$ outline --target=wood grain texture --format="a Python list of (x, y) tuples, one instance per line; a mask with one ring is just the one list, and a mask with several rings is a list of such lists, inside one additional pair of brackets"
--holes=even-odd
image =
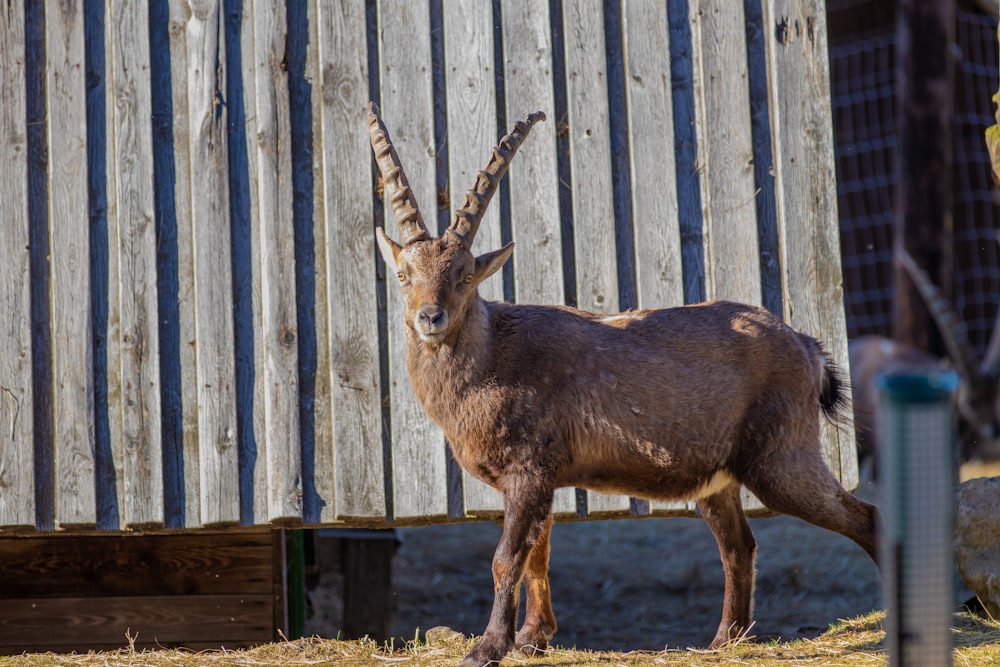
[(697, 124), (698, 164), (702, 179), (703, 220), (706, 249), (706, 290), (708, 298), (725, 299), (754, 304), (762, 303), (755, 201), (756, 186), (754, 181), (744, 15), (743, 4), (716, 0), (697, 0), (691, 10), (694, 93)]
[[(559, 213), (559, 182), (556, 153), (556, 133), (559, 120), (555, 115), (553, 88), (553, 52), (550, 18), (546, 4), (525, 0), (506, 0), (502, 7), (502, 25), (506, 103), (506, 116), (510, 125), (539, 109), (547, 114), (547, 121), (534, 126), (528, 139), (519, 150), (509, 169), (511, 223), (513, 239), (516, 245), (513, 255), (515, 294), (518, 302), (532, 304), (559, 304), (564, 302), (564, 285), (561, 249), (562, 241)], [(559, 516), (576, 516), (576, 502), (574, 489), (561, 489), (556, 492), (553, 510)]]
[(47, 1), (45, 5), (48, 106), (49, 170), (49, 217), (53, 407), (56, 471), (56, 521), (58, 525), (88, 527), (96, 524), (96, 507), (94, 479), (94, 454), (92, 344), (87, 186), (86, 120), (82, 102), (85, 98), (85, 69), (83, 13), (73, 4)]
[[(603, 13), (600, 1), (564, 3), (563, 13), (569, 129), (577, 299), (579, 307), (590, 312), (613, 313), (619, 310), (613, 193), (611, 186), (611, 161), (606, 61)], [(588, 515), (629, 512), (629, 498), (588, 492)]]
[[(640, 307), (672, 306), (683, 300), (669, 40), (686, 41), (681, 30), (670, 34), (665, 7), (636, 0), (621, 0), (621, 87), (626, 104), (609, 110), (604, 8), (596, 0), (568, 3), (379, 0), (378, 4), (310, 2), (305, 73), (313, 96), (313, 157), (293, 157), (285, 36), (287, 8), (281, 0), (247, 0), (238, 19), (244, 99), (228, 101), (224, 4), (217, 0), (169, 0), (175, 182), (179, 350), (160, 350), (152, 155), (148, 5), (104, 0), (106, 144), (108, 250), (107, 397), (118, 524), (124, 528), (158, 526), (164, 519), (159, 356), (179, 354), (184, 480), (168, 480), (184, 502), (184, 526), (226, 525), (240, 522), (240, 463), (237, 451), (232, 240), (230, 196), (231, 179), (229, 109), (242, 102), (250, 194), (254, 391), (253, 427), (258, 447), (253, 474), (253, 521), (301, 521), (303, 488), (309, 487), (312, 521), (384, 527), (389, 506), (399, 526), (441, 520), (449, 511), (444, 437), (415, 400), (408, 377), (399, 290), (390, 277), (387, 315), (377, 310), (381, 286), (372, 232), (374, 198), (364, 104), (376, 97), (426, 218), (435, 233), (440, 196), (457, 207), (500, 133), (539, 108), (549, 114), (522, 146), (509, 171), (514, 296), (521, 303), (562, 303), (565, 276), (575, 272), (579, 306), (607, 313), (618, 309), (617, 261), (636, 262), (636, 293)], [(0, 294), (8, 314), (0, 328), (0, 525), (6, 531), (52, 521), (38, 488), (52, 490), (56, 527), (89, 530), (97, 519), (95, 479), (94, 338), (91, 305), (103, 265), (90, 257), (84, 17), (74, 3), (45, 2), (45, 144), (48, 161), (29, 173), (46, 174), (49, 200), (36, 228), (28, 225), (29, 170), (27, 112), (43, 96), (25, 84), (25, 2), (14, 0), (0, 19), (0, 75), (7, 100), (0, 113), (4, 162), (0, 183), (7, 232), (0, 241), (0, 259), (8, 269)], [(771, 141), (775, 202), (761, 216), (780, 251), (783, 316), (793, 327), (820, 338), (836, 360), (846, 364), (847, 347), (840, 268), (824, 11), (820, 0), (763, 0), (764, 36), (754, 32), (748, 46), (743, 4), (696, 0), (690, 6), (694, 103), (709, 297), (762, 302), (753, 139)], [(314, 449), (302, 480), (292, 168), (312, 159), (316, 358)], [(853, 432), (824, 425), (824, 453), (847, 487), (858, 484)], [(466, 475), (464, 509), (468, 517), (496, 516), (503, 506), (499, 495)], [(434, 99), (431, 10), (441, 6), (445, 99)], [(571, 188), (575, 265), (564, 272), (559, 191)], [(480, 253), (501, 246), (501, 206), (492, 203), (474, 248)], [(447, 128), (449, 191), (437, 193), (435, 121)], [(35, 470), (36, 456), (35, 427), (54, 432), (53, 469)], [(559, 183), (556, 128), (568, 132), (571, 183)], [(627, 499), (588, 495), (591, 515), (626, 513)], [(554, 507), (560, 519), (576, 516), (575, 490), (560, 489)], [(387, 316), (388, 386), (380, 386), (380, 320)], [(34, 257), (51, 289), (30, 287), (32, 233), (49, 241), (35, 244)], [(635, 255), (616, 253), (616, 225), (630, 225)], [(652, 503), (653, 514), (691, 514), (691, 503)], [(32, 298), (44, 293), (51, 322), (32, 322)], [(553, 90), (566, 85), (568, 117), (555, 119)], [(499, 275), (481, 287), (484, 298), (503, 297)], [(383, 426), (382, 395), (390, 397), (391, 425)], [(627, 156), (631, 192), (618, 188)], [(51, 337), (51, 350), (32, 360), (32, 340), (44, 348)], [(761, 79), (766, 59), (767, 95), (747, 81)], [(565, 51), (553, 54), (553, 20)], [(34, 396), (32, 368), (47, 376)], [(608, 37), (614, 61), (619, 36)]]
[[(90, 598), (22, 599), (5, 601), (5, 612), (0, 622), (0, 644), (5, 652), (13, 653), (64, 646), (74, 651), (108, 650), (129, 645), (125, 632), (138, 636), (136, 648), (149, 648), (210, 645), (217, 647), (269, 642), (274, 640), (272, 594), (261, 595), (232, 594), (217, 596), (139, 596)], [(53, 637), (53, 627), (59, 627), (58, 635)]]
[(226, 89), (224, 68), (218, 66), (218, 60), (225, 51), (224, 26), (219, 3), (210, 0), (188, 3), (184, 25), (187, 54), (186, 84), (187, 96), (184, 118), (188, 121), (189, 178), (191, 211), (190, 264), (192, 270), (190, 302), (182, 303), (182, 310), (192, 308), (194, 324), (195, 372), (193, 403), (184, 402), (184, 410), (197, 410), (197, 456), (199, 467), (200, 516), (198, 523), (205, 525), (239, 522), (239, 480), (235, 407), (235, 372), (229, 207), (228, 150), (226, 127), (227, 112), (222, 95)]
[(39, 534), (0, 541), (0, 599), (133, 595), (217, 595), (231, 593), (264, 594), (272, 591), (272, 544), (280, 537), (280, 531), (239, 529), (222, 532), (212, 531), (184, 534), (95, 535)]
[(635, 246), (638, 304), (640, 308), (662, 308), (683, 305), (681, 249), (675, 174), (674, 139), (669, 50), (669, 28), (665, 8), (640, 0), (627, 0), (623, 5), (624, 39), (624, 59), (631, 173), (631, 197)]
[[(386, 512), (379, 375), (378, 325), (375, 292), (375, 256), (372, 211), (371, 150), (366, 130), (365, 109), (369, 98), (364, 8), (357, 3), (317, 3), (321, 103), (316, 106), (320, 114), (321, 177), (317, 179), (323, 218), (316, 223), (317, 307), (316, 449), (315, 486), (324, 503), (320, 516), (324, 521), (354, 517), (380, 517)], [(321, 327), (321, 309), (328, 314)], [(390, 327), (401, 325), (391, 320)]]
[[(466, 190), (474, 184), (477, 174), (487, 163), (497, 139), (496, 114), (493, 25), (493, 10), (491, 4), (471, 0), (449, 3), (443, 17), (446, 78), (450, 208), (453, 213), (463, 203)], [(503, 502), (499, 493), (466, 472), (463, 476), (465, 512), (473, 514), (489, 511), (502, 512)], [(500, 207), (496, 196), (480, 224), (473, 250), (475, 255), (501, 248)], [(479, 286), (479, 293), (486, 300), (503, 301), (502, 275), (498, 274)]]
[[(333, 198), (327, 205), (328, 190), (327, 177), (329, 156), (333, 155), (339, 142), (328, 142), (333, 131), (325, 129), (330, 123), (326, 100), (326, 72), (335, 71), (339, 52), (355, 53), (360, 66), (351, 71), (360, 84), (362, 74), (367, 71), (363, 50), (358, 50), (364, 14), (358, 7), (355, 13), (355, 30), (347, 32), (340, 27), (352, 24), (338, 12), (328, 11), (329, 4), (319, 1), (308, 3), (308, 23), (314, 27), (310, 40), (315, 36), (316, 49), (308, 49), (306, 69), (311, 85), (313, 148), (313, 218), (312, 223), (314, 296), (313, 300), (316, 354), (313, 382), (312, 424), (313, 450), (311, 458), (304, 452), (304, 483), (307, 495), (304, 499), (305, 518), (310, 521), (332, 521), (336, 514), (335, 442), (334, 437), (332, 386), (330, 367), (331, 351), (330, 285), (326, 270), (330, 253), (331, 235), (336, 226), (330, 227), (328, 209), (336, 205), (342, 197)], [(342, 36), (343, 32), (355, 37), (353, 52)], [(364, 414), (363, 409), (356, 409), (351, 413), (355, 416)], [(349, 78), (348, 90), (354, 89)]]
[(202, 511), (201, 474), (197, 372), (196, 313), (194, 306), (195, 282), (193, 236), (193, 212), (191, 201), (193, 191), (191, 112), (189, 108), (188, 71), (189, 62), (187, 25), (191, 17), (190, 5), (184, 0), (175, 0), (169, 3), (169, 45), (172, 73), (173, 149), (175, 156), (174, 198), (177, 203), (175, 210), (178, 245), (177, 254), (179, 318), (179, 349), (182, 426), (182, 438), (184, 505), (184, 526), (195, 527), (201, 524)]
[[(769, 77), (769, 103), (775, 161), (775, 193), (783, 275), (784, 319), (795, 328), (820, 339), (830, 353), (846, 370), (848, 357), (841, 270), (832, 117), (824, 3), (813, 0), (767, 0), (763, 5)], [(857, 453), (852, 424), (839, 428), (823, 421), (824, 455), (846, 488), (858, 486)]]
[[(234, 315), (234, 330), (249, 326), (253, 343), (253, 387), (241, 387), (237, 380), (238, 394), (249, 391), (252, 396), (251, 418), (253, 434), (252, 500), (241, 499), (241, 518), (245, 521), (249, 509), (255, 522), (264, 522), (269, 513), (270, 480), (269, 439), (267, 421), (268, 403), (266, 371), (269, 344), (264, 340), (267, 316), (264, 309), (262, 292), (266, 289), (263, 273), (267, 270), (262, 259), (265, 239), (262, 230), (272, 226), (262, 221), (262, 215), (269, 217), (280, 215), (273, 207), (273, 192), (277, 187), (277, 174), (261, 164), (259, 144), (272, 138), (259, 123), (257, 106), (265, 106), (263, 123), (273, 130), (278, 112), (274, 111), (273, 97), (260, 101), (257, 94), (258, 72), (260, 56), (255, 52), (257, 42), (254, 0), (242, 3), (239, 34), (240, 38), (241, 68), (243, 121), (233, 119), (233, 123), (242, 122), (245, 126), (245, 132), (229, 135), (233, 141), (245, 138), (245, 147), (234, 147), (234, 160), (230, 160), (231, 165), (240, 159), (239, 148), (245, 148), (247, 175), (247, 220), (241, 220), (239, 211), (233, 211), (234, 262), (246, 252), (250, 267), (247, 271), (233, 270), (234, 289), (239, 290), (239, 285), (249, 283), (251, 317)], [(267, 211), (261, 212), (261, 197), (271, 202)], [(237, 346), (235, 353), (238, 366), (243, 351)], [(240, 415), (241, 406), (237, 397), (237, 418), (246, 419), (246, 415)], [(229, 173), (231, 188), (240, 187)], [(248, 439), (244, 436), (244, 441), (238, 444), (239, 448), (246, 447)], [(248, 472), (241, 468), (240, 475), (245, 478)], [(241, 205), (234, 198), (232, 206)], [(264, 95), (269, 87), (264, 83)]]
[(252, 8), (253, 56), (253, 74), (244, 78), (253, 81), (252, 97), (248, 95), (247, 106), (255, 112), (248, 128), (248, 152), (255, 156), (257, 206), (258, 215), (252, 219), (255, 295), (259, 293), (259, 308), (255, 317), (255, 352), (258, 356), (256, 379), (261, 386), (264, 422), (262, 430), (256, 431), (258, 444), (264, 443), (266, 469), (264, 487), (257, 485), (257, 494), (266, 497), (266, 521), (300, 521), (302, 514), (301, 456), (299, 423), (298, 354), (292, 178), (288, 75), (284, 62), (286, 33), (285, 4), (274, 0), (254, 0)]
[(159, 375), (159, 330), (157, 321), (156, 246), (153, 193), (151, 103), (149, 88), (150, 58), (147, 4), (141, 3), (107, 3), (107, 49), (108, 172), (109, 300), (108, 344), (108, 404), (112, 451), (117, 475), (121, 526), (146, 527), (162, 526), (164, 520)]
[[(378, 6), (382, 115), (430, 232), (434, 233), (436, 196), (434, 128), (429, 9), (427, 0), (381, 0)], [(406, 365), (406, 343), (399, 286), (390, 278), (388, 294), (389, 352), (391, 392), (392, 452), (392, 484), (394, 515), (402, 519), (415, 516), (445, 516), (447, 511), (446, 464), (443, 433), (426, 415), (416, 399), (409, 381)], [(398, 236), (390, 209), (386, 209), (386, 218), (390, 236)]]
[(0, 161), (5, 166), (0, 171), (0, 200), (3, 204), (5, 233), (0, 234), (0, 266), (4, 266), (4, 276), (0, 281), (0, 303), (4, 304), (5, 315), (0, 322), (0, 526), (27, 527), (35, 524), (34, 467), (32, 444), (32, 417), (33, 413), (30, 281), (27, 179), (27, 152), (24, 7), (22, 0), (17, 0), (4, 12), (0, 12), (0, 87), (4, 92), (4, 102), (0, 107)]
[(276, 640), (276, 628), (284, 628), (283, 530), (233, 529), (224, 531), (179, 532), (125, 535), (103, 534), (94, 535), (52, 534), (0, 540), (0, 605), (5, 610), (0, 625), (0, 652), (103, 649), (127, 645), (126, 628), (136, 639), (135, 646), (155, 648), (157, 643), (197, 648), (241, 645)]
[(516, 299), (522, 303), (563, 303), (564, 287), (562, 266), (555, 134), (559, 119), (554, 117), (552, 46), (550, 19), (544, 4), (525, 0), (509, 0), (503, 4), (503, 25), (504, 79), (506, 95), (506, 115), (509, 125), (540, 109), (547, 114), (547, 120), (534, 126), (529, 139), (521, 147), (509, 170), (512, 237), (517, 247), (513, 255)]

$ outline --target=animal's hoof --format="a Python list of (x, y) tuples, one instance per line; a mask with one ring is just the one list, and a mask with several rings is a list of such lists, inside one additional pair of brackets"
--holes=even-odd
[(538, 656), (544, 654), (548, 647), (546, 642), (540, 642), (536, 643), (528, 643), (515, 647), (515, 650), (523, 657), (528, 658)]
[(523, 657), (531, 657), (543, 654), (548, 649), (548, 639), (552, 636), (537, 630), (532, 630), (524, 629), (517, 634), (515, 641), (515, 648)]
[(473, 648), (468, 654), (460, 665), (460, 667), (478, 667), (497, 666), (502, 658), (508, 653), (509, 649), (501, 650), (499, 646), (490, 641), (488, 637), (484, 637)]
[(746, 638), (748, 631), (741, 629), (735, 625), (731, 627), (720, 627), (715, 637), (708, 647), (708, 650), (721, 650), (739, 643)]

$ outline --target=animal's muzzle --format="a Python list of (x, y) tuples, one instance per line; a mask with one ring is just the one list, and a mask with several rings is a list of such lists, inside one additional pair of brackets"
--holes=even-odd
[(415, 325), (418, 333), (422, 336), (433, 337), (442, 334), (447, 329), (448, 321), (448, 314), (439, 304), (425, 303), (420, 306), (417, 312)]

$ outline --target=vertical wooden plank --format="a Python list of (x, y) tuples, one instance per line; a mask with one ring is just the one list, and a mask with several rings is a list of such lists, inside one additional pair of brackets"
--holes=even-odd
[[(638, 0), (622, 0), (625, 81), (629, 123), (629, 142), (632, 189), (631, 193), (635, 247), (638, 302), (639, 308), (658, 308), (678, 306), (684, 303), (680, 233), (676, 187), (668, 18), (665, 7)], [(650, 510), (658, 515), (689, 514), (694, 510), (692, 502), (651, 502)]]
[[(509, 170), (511, 223), (513, 240), (517, 244), (513, 256), (516, 299), (522, 303), (554, 304), (563, 302), (564, 296), (559, 209), (559, 184), (556, 155), (556, 133), (559, 120), (554, 115), (552, 44), (550, 17), (545, 4), (528, 0), (505, 0), (502, 5), (502, 24), (506, 110), (509, 125), (540, 109), (548, 114), (548, 120), (535, 126), (529, 138), (521, 147)], [(556, 492), (553, 511), (558, 515), (575, 515), (577, 510), (574, 489), (561, 489)]]
[(690, 14), (692, 41), (695, 108), (697, 123), (698, 162), (702, 175), (703, 218), (706, 249), (706, 291), (709, 299), (726, 299), (755, 304), (762, 302), (756, 215), (754, 203), (755, 191), (746, 50), (746, 33), (743, 4), (719, 0), (696, 0)]
[(0, 16), (0, 85), (4, 93), (4, 104), (0, 105), (0, 132), (4, 138), (0, 148), (0, 160), (5, 166), (0, 172), (0, 199), (3, 203), (5, 232), (0, 235), (0, 266), (4, 267), (5, 279), (0, 281), (0, 303), (4, 304), (6, 316), (0, 320), (0, 526), (26, 527), (35, 525), (34, 468), (32, 441), (32, 416), (33, 412), (31, 346), (29, 240), (27, 205), (27, 151), (24, 8), (21, 0), (15, 0)]
[(638, 0), (623, 0), (624, 58), (632, 188), (631, 194), (635, 245), (638, 301), (640, 308), (661, 308), (683, 305), (681, 249), (675, 174), (673, 119), (669, 54), (669, 28), (665, 7)]
[(606, 60), (603, 27), (603, 10), (599, 0), (586, 0), (563, 4), (569, 134), (577, 288), (578, 307), (592, 312), (613, 313), (618, 310), (613, 197), (609, 176), (611, 172)]
[[(267, 107), (269, 100), (259, 101), (257, 93), (257, 66), (255, 16), (255, 1), (248, 0), (242, 3), (239, 30), (240, 41), (243, 121), (245, 128), (244, 134), (247, 178), (247, 220), (238, 222), (234, 219), (233, 234), (240, 234), (235, 225), (246, 225), (246, 246), (249, 250), (250, 324), (253, 342), (253, 374), (251, 423), (253, 431), (252, 499), (249, 504), (243, 499), (241, 512), (251, 511), (254, 522), (266, 521), (269, 511), (270, 444), (267, 431), (267, 394), (264, 368), (267, 364), (267, 344), (263, 339), (266, 315), (263, 305), (263, 271), (261, 229), (266, 225), (261, 222), (262, 215), (272, 215), (271, 211), (261, 212), (261, 192), (269, 188), (274, 174), (261, 172), (258, 143), (261, 139), (256, 106), (260, 102)], [(246, 275), (234, 272), (234, 289), (239, 290), (239, 280)], [(241, 322), (238, 314), (234, 319), (234, 329), (239, 330)], [(237, 448), (248, 447), (246, 433)], [(235, 351), (238, 364), (241, 352), (238, 347)], [(239, 237), (235, 237), (234, 246), (239, 246), (241, 242)], [(234, 260), (237, 252), (247, 252), (234, 247)], [(231, 188), (236, 186), (230, 173)], [(241, 468), (240, 474), (245, 477), (246, 471)], [(236, 140), (239, 135), (231, 135), (231, 139)]]
[(302, 511), (301, 460), (298, 401), (298, 364), (291, 153), (291, 139), (287, 71), (284, 66), (286, 23), (284, 3), (273, 0), (256, 0), (244, 6), (252, 12), (253, 51), (244, 51), (244, 58), (254, 64), (245, 81), (253, 80), (253, 88), (247, 85), (247, 107), (255, 111), (248, 130), (248, 153), (255, 153), (257, 210), (252, 222), (255, 266), (254, 281), (260, 296), (259, 318), (255, 313), (255, 348), (260, 354), (256, 377), (262, 386), (264, 425), (257, 433), (257, 440), (265, 442), (266, 489), (257, 487), (256, 493), (263, 494), (267, 501), (266, 516), (267, 521), (301, 520)]
[[(492, 4), (474, 0), (446, 3), (444, 10), (444, 43), (445, 47), (450, 207), (453, 211), (462, 204), (467, 189), (473, 185), (477, 172), (485, 166), (497, 138), (493, 121), (496, 117), (493, 23)], [(463, 476), (465, 509), (469, 513), (503, 510), (501, 495), (466, 472)], [(502, 247), (498, 201), (488, 208), (477, 234), (473, 252), (478, 254)], [(503, 301), (502, 279), (497, 275), (480, 286), (479, 291), (484, 300)]]
[[(332, 417), (329, 371), (329, 320), (327, 302), (328, 294), (326, 280), (321, 269), (326, 263), (325, 198), (323, 124), (324, 112), (320, 36), (323, 32), (320, 22), (323, 18), (319, 2), (308, 2), (304, 9), (306, 22), (304, 76), (308, 85), (311, 120), (310, 171), (312, 182), (311, 219), (302, 222), (312, 233), (313, 262), (311, 266), (299, 268), (300, 276), (309, 276), (312, 281), (312, 318), (313, 324), (312, 395), (310, 400), (306, 383), (299, 390), (307, 394), (300, 402), (300, 414), (307, 419), (311, 416), (311, 452), (307, 451), (310, 426), (309, 421), (300, 424), (303, 441), (303, 518), (310, 523), (332, 515), (334, 472), (333, 466)], [(309, 357), (300, 357), (300, 368), (305, 374), (299, 376), (308, 383)], [(300, 309), (309, 298), (307, 291), (298, 295)], [(302, 242), (309, 244), (309, 236), (302, 236)], [(305, 234), (299, 227), (296, 234)]]
[[(380, 0), (378, 8), (382, 114), (410, 183), (431, 232), (435, 232), (436, 193), (431, 50), (429, 6), (427, 0)], [(447, 514), (446, 466), (443, 433), (425, 414), (415, 397), (407, 375), (406, 360), (406, 340), (404, 335), (400, 292), (397, 285), (390, 283), (388, 305), (392, 438), (392, 477), (394, 514), (396, 518), (442, 516)], [(391, 210), (386, 208), (386, 218), (390, 236), (397, 236)]]
[(378, 325), (374, 289), (376, 283), (374, 239), (372, 227), (371, 155), (365, 111), (368, 100), (368, 80), (365, 9), (358, 3), (317, 3), (319, 90), (319, 141), (321, 160), (321, 202), (316, 206), (324, 218), (316, 223), (317, 307), (316, 447), (315, 478), (316, 490), (325, 501), (320, 519), (383, 516), (386, 509), (379, 378)]
[[(199, 514), (196, 525), (235, 523), (239, 521), (239, 482), (236, 439), (230, 224), (227, 152), (224, 55), (225, 45), (220, 3), (216, 0), (178, 1), (170, 6), (172, 17), (176, 9), (185, 34), (186, 70), (177, 74), (185, 77), (186, 109), (175, 113), (176, 121), (187, 120), (186, 148), (188, 160), (186, 177), (189, 199), (190, 210), (182, 230), (180, 213), (178, 223), (180, 267), (192, 273), (181, 278), (182, 313), (189, 310), (194, 336), (186, 342), (194, 348), (192, 383), (185, 386), (184, 410), (197, 412), (195, 452), (185, 450), (185, 459), (194, 456), (198, 463)], [(187, 478), (189, 500), (191, 480)]]
[(512, 235), (517, 247), (513, 255), (516, 298), (523, 303), (561, 303), (564, 298), (564, 284), (560, 249), (561, 245), (555, 136), (559, 119), (554, 117), (552, 46), (550, 19), (545, 4), (526, 0), (506, 0), (502, 5), (505, 99), (509, 125), (540, 109), (548, 114), (547, 121), (534, 126), (529, 140), (521, 147), (509, 170)]
[(94, 456), (92, 345), (87, 187), (86, 119), (81, 106), (85, 96), (85, 72), (83, 12), (75, 5), (50, 0), (45, 4), (47, 65), (49, 160), (49, 209), (53, 398), (56, 469), (56, 519), (60, 526), (88, 527), (96, 524)]
[[(120, 220), (118, 209), (118, 150), (116, 118), (116, 30), (112, 3), (106, 0), (102, 9), (104, 22), (103, 47), (104, 116), (103, 120), (104, 162), (105, 211), (107, 247), (105, 260), (107, 273), (106, 316), (103, 334), (105, 338), (105, 396), (107, 411), (108, 444), (113, 471), (113, 507), (117, 508), (116, 525), (125, 527), (125, 460), (123, 411), (124, 379), (122, 329), (123, 310), (122, 295), (129, 287), (118, 284), (122, 277), (121, 267)], [(97, 470), (99, 505), (102, 491), (100, 487), (101, 471)], [(91, 137), (101, 137), (93, 128), (88, 128)], [(95, 278), (94, 290), (102, 289), (99, 281)], [(88, 171), (95, 170), (98, 166), (91, 161)], [(95, 321), (95, 335), (99, 335), (99, 322)], [(99, 270), (96, 265), (101, 260), (95, 257), (95, 277)], [(95, 308), (94, 318), (100, 317), (99, 308)], [(88, 56), (93, 59), (95, 51), (88, 51)], [(89, 206), (93, 214), (95, 208), (92, 202)], [(99, 179), (90, 177), (91, 184)], [(110, 512), (110, 507), (99, 512)], [(122, 175), (128, 181), (131, 175)], [(97, 66), (91, 60), (91, 67)]]
[(116, 320), (118, 334), (112, 338), (110, 321), (108, 342), (109, 416), (115, 464), (120, 482), (121, 525), (132, 527), (160, 526), (164, 522), (159, 379), (159, 329), (157, 324), (156, 245), (153, 192), (151, 110), (149, 83), (150, 63), (148, 6), (144, 3), (110, 2), (106, 2), (108, 66), (108, 197), (109, 273), (109, 320)]
[[(578, 304), (584, 310), (603, 313), (618, 312), (618, 297), (614, 207), (611, 183), (610, 125), (609, 118), (603, 8), (599, 0), (563, 3), (563, 14), (571, 171), (574, 237)], [(588, 492), (588, 515), (629, 511), (629, 498)]]
[[(357, 220), (365, 220), (361, 207), (368, 182), (358, 170), (340, 170), (332, 166), (338, 162), (349, 165), (350, 160), (338, 159), (335, 152), (345, 143), (333, 139), (338, 122), (332, 119), (328, 101), (341, 102), (332, 73), (346, 71), (344, 91), (366, 91), (366, 72), (364, 12), (355, 6), (354, 24), (340, 11), (332, 11), (329, 4), (319, 0), (310, 4), (310, 25), (314, 26), (316, 48), (309, 51), (315, 54), (316, 75), (312, 92), (314, 139), (314, 219), (313, 223), (315, 292), (316, 368), (314, 383), (313, 427), (315, 444), (312, 463), (312, 480), (319, 520), (323, 522), (333, 521), (337, 514), (335, 453), (338, 449), (335, 437), (331, 368), (332, 320), (330, 306), (332, 276), (327, 272), (333, 235), (347, 224), (350, 218), (340, 221), (337, 215), (337, 207), (346, 204), (358, 207)], [(355, 193), (334, 194), (333, 188), (352, 176), (357, 180)], [(359, 123), (364, 99), (354, 103)], [(358, 407), (350, 413), (356, 417), (364, 414), (364, 408)], [(373, 453), (381, 452), (377, 445), (362, 448)], [(359, 260), (356, 270), (361, 271), (366, 264)], [(361, 67), (349, 67), (347, 62), (359, 63)], [(374, 274), (369, 277), (370, 284), (374, 284)], [(327, 94), (328, 76), (331, 89)], [(364, 133), (356, 130), (355, 135)]]
[[(785, 320), (796, 329), (820, 338), (829, 352), (846, 367), (848, 356), (841, 269), (826, 25), (824, 3), (817, 0), (766, 0), (763, 6), (766, 40), (769, 80), (769, 103), (775, 161), (775, 195), (781, 251)], [(832, 468), (847, 488), (858, 486), (857, 457), (853, 427), (837, 428), (822, 420), (824, 451)]]
[(202, 514), (201, 467), (199, 452), (196, 323), (193, 301), (195, 292), (193, 238), (191, 117), (189, 105), (188, 74), (189, 63), (193, 58), (189, 57), (187, 24), (192, 14), (187, 0), (170, 0), (168, 9), (170, 25), (168, 30), (172, 80), (173, 148), (175, 155), (175, 181), (174, 185), (176, 228), (178, 252), (179, 352), (182, 425), (183, 485), (185, 495), (183, 523), (187, 527), (200, 527)]

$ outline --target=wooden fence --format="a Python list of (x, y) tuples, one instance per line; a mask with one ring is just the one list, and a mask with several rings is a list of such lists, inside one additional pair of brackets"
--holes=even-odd
[[(549, 115), (522, 147), (477, 237), (481, 252), (515, 240), (514, 262), (482, 288), (487, 298), (574, 305), (603, 312), (724, 298), (765, 304), (793, 326), (823, 339), (843, 365), (847, 359), (840, 270), (824, 5), (820, 0), (551, 0), (302, 0), (9, 1), (0, 15), (0, 74), (3, 84), (0, 190), (0, 303), (0, 535), (26, 530), (180, 528), (278, 523), (388, 525), (498, 515), (498, 494), (459, 472), (440, 433), (416, 405), (406, 376), (399, 296), (375, 253), (373, 227), (386, 217), (376, 192), (364, 114), (369, 98), (378, 102), (429, 224), (443, 225), (497, 139), (518, 119), (539, 108)], [(650, 503), (569, 490), (559, 492), (555, 509), (561, 517), (691, 513), (692, 506)], [(848, 486), (857, 482), (853, 433), (826, 427), (825, 445), (830, 465)]]

